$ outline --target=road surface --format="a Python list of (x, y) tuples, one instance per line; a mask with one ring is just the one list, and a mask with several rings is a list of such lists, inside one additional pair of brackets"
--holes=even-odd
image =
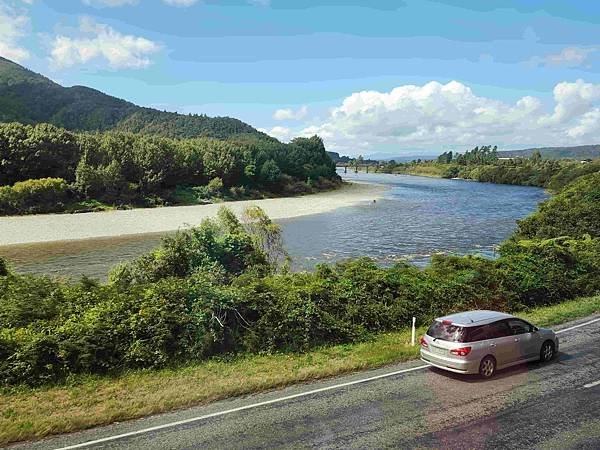
[(547, 364), (534, 363), (500, 371), (493, 379), (484, 381), (472, 376), (456, 375), (425, 367), (416, 361), (237, 399), (53, 438), (38, 442), (19, 444), (17, 448), (62, 448), (84, 444), (86, 448), (127, 449), (165, 449), (330, 448), (433, 448), (456, 449), (487, 448), (553, 448), (600, 449), (600, 317), (596, 316), (560, 326), (561, 353), (556, 360)]

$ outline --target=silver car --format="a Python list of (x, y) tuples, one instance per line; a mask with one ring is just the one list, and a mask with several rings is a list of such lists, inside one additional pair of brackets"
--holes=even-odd
[(558, 338), (552, 330), (537, 327), (515, 316), (499, 312), (480, 310), (454, 314), (435, 319), (421, 340), (421, 359), (430, 365), (453, 372), (465, 374), (479, 374), (485, 378), (489, 378), (499, 369), (534, 360), (549, 361), (557, 354), (559, 346)]

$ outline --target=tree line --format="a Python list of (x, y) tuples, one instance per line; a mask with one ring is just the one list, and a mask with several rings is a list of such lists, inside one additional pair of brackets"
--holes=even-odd
[(43, 212), (52, 207), (52, 202), (38, 203), (31, 195), (49, 200), (55, 192), (58, 210), (65, 200), (65, 192), (71, 196), (71, 200), (95, 200), (111, 204), (151, 204), (178, 200), (172, 193), (179, 187), (195, 188), (193, 192), (199, 199), (228, 194), (235, 196), (256, 195), (267, 192), (275, 194), (291, 194), (305, 192), (322, 184), (329, 186), (340, 179), (320, 137), (298, 138), (287, 144), (253, 135), (242, 135), (226, 139), (207, 138), (179, 139), (112, 131), (100, 133), (76, 133), (48, 124), (28, 125), (9, 123), (0, 125), (0, 187), (0, 213)]
[(534, 150), (529, 157), (498, 158), (496, 146), (483, 146), (467, 151), (463, 154), (451, 151), (443, 152), (434, 160), (399, 163), (390, 161), (377, 167), (379, 172), (390, 173), (401, 173), (434, 176), (445, 178), (459, 178), (492, 183), (543, 187), (557, 192), (576, 178), (600, 170), (600, 160), (545, 159), (539, 150)]

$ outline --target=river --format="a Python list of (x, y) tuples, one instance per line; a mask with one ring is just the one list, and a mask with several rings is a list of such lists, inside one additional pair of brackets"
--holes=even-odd
[[(538, 188), (480, 183), (462, 180), (450, 180), (401, 175), (349, 173), (343, 175), (345, 179), (379, 184), (386, 188), (381, 198), (376, 201), (367, 201), (327, 212), (276, 221), (282, 225), (285, 245), (293, 259), (293, 266), (296, 270), (309, 269), (319, 262), (329, 262), (352, 257), (369, 256), (383, 264), (389, 264), (404, 259), (420, 266), (425, 265), (434, 252), (462, 254), (475, 253), (490, 257), (495, 255), (494, 247), (514, 231), (517, 220), (533, 212), (539, 202), (547, 198), (547, 193)], [(77, 277), (83, 274), (104, 280), (109, 269), (120, 261), (130, 260), (156, 247), (164, 233), (47, 243), (40, 243), (0, 247), (0, 256), (6, 257), (17, 272), (47, 274), (55, 276)]]

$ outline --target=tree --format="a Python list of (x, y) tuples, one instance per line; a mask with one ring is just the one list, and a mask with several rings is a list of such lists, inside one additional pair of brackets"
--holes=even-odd
[(273, 184), (277, 183), (280, 179), (281, 175), (281, 171), (278, 166), (276, 162), (270, 159), (262, 165), (260, 173), (260, 177), (262, 181), (269, 184)]

